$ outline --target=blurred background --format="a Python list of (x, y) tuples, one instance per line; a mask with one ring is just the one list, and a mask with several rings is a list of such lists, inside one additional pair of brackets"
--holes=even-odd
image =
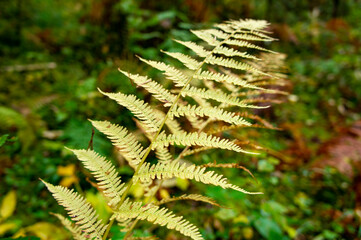
[[(164, 56), (158, 49), (188, 52), (171, 39), (197, 40), (188, 30), (204, 28), (229, 19), (251, 18), (271, 21), (270, 31), (280, 40), (266, 46), (271, 49), (287, 54), (287, 63), (290, 82), (286, 89), (291, 93), (285, 102), (256, 113), (283, 131), (252, 129), (240, 130), (239, 137), (255, 142), (269, 150), (256, 157), (214, 151), (200, 157), (206, 162), (219, 158), (240, 162), (255, 175), (257, 183), (245, 172), (238, 169), (220, 170), (234, 183), (266, 194), (259, 196), (250, 196), (214, 187), (180, 181), (172, 188), (165, 188), (160, 197), (184, 192), (201, 192), (229, 208), (217, 208), (198, 203), (186, 202), (171, 205), (173, 209), (201, 228), (205, 239), (361, 239), (361, 171), (361, 0), (179, 0), (86, 0), (70, 1), (48, 0), (0, 0), (0, 237), (36, 236), (45, 239), (70, 239), (69, 235), (49, 212), (64, 213), (38, 179), (41, 178), (52, 183), (75, 188), (91, 202), (105, 221), (111, 213), (104, 207), (104, 199), (86, 180), (88, 174), (64, 147), (87, 148), (92, 132), (88, 119), (108, 120), (136, 130), (131, 114), (120, 109), (117, 104), (101, 96), (97, 90), (131, 92), (149, 100), (149, 95), (141, 89), (136, 89), (129, 80), (117, 71), (118, 67), (146, 75), (153, 73), (135, 55), (154, 60), (163, 60)], [(133, 173), (114, 152), (109, 141), (97, 131), (94, 136), (94, 149), (100, 153), (112, 157), (126, 180)], [(147, 232), (149, 225), (140, 223), (136, 236), (158, 235), (160, 239), (175, 240), (184, 238), (176, 233), (159, 228)], [(136, 198), (142, 197), (142, 189), (134, 188), (131, 194)], [(116, 239), (122, 239), (116, 225), (112, 230)]]

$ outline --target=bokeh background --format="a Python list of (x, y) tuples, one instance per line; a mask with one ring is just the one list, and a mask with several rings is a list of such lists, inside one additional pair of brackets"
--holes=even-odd
[[(243, 139), (252, 141), (268, 149), (256, 157), (214, 151), (200, 157), (206, 162), (221, 158), (240, 162), (254, 174), (257, 183), (245, 172), (238, 169), (222, 171), (233, 183), (266, 193), (261, 196), (250, 196), (222, 189), (180, 181), (172, 188), (165, 188), (162, 195), (190, 192), (201, 192), (230, 208), (217, 208), (198, 203), (186, 202), (172, 205), (172, 209), (200, 227), (205, 239), (361, 239), (361, 171), (361, 1), (357, 0), (158, 0), (86, 0), (70, 1), (48, 0), (0, 0), (0, 237), (36, 236), (45, 239), (69, 239), (69, 235), (49, 212), (65, 213), (45, 189), (39, 178), (58, 184), (75, 188), (87, 197), (105, 220), (110, 216), (104, 205), (104, 200), (86, 180), (89, 176), (64, 146), (75, 148), (87, 148), (92, 132), (88, 119), (109, 120), (136, 130), (130, 114), (99, 94), (97, 89), (135, 93), (141, 97), (150, 98), (143, 90), (137, 89), (118, 71), (118, 67), (145, 74), (152, 74), (148, 67), (138, 61), (136, 55), (155, 60), (165, 60), (159, 49), (186, 51), (171, 39), (196, 40), (189, 30), (207, 27), (225, 20), (245, 18), (265, 19), (271, 22), (270, 29), (278, 40), (266, 47), (287, 54), (286, 61), (290, 82), (286, 90), (291, 92), (284, 103), (276, 104), (271, 108), (256, 113), (283, 131), (253, 129), (241, 130), (238, 135)], [(114, 152), (108, 140), (96, 132), (94, 136), (94, 149), (119, 163), (119, 169), (126, 180), (133, 173)], [(177, 233), (160, 228), (148, 230), (149, 225), (141, 224), (136, 234), (140, 236), (157, 235), (163, 240), (184, 239)], [(134, 188), (131, 193), (136, 199), (142, 195), (142, 189)], [(121, 239), (118, 229), (113, 227), (114, 239)]]

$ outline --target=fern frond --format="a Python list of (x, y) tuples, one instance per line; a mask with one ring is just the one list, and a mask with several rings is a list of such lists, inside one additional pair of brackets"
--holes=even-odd
[(68, 219), (63, 216), (59, 214), (53, 213), (51, 213), (51, 214), (59, 219), (63, 226), (71, 232), (74, 239), (77, 240), (88, 240), (87, 235), (82, 232), (81, 229)]
[[(178, 133), (185, 132), (182, 128), (179, 122), (175, 119), (167, 118), (167, 119), (165, 123), (166, 125), (172, 133)], [(161, 111), (157, 110), (155, 110), (155, 114), (157, 115), (159, 121), (160, 121), (165, 118), (165, 114)]]
[(125, 128), (115, 124), (113, 124), (107, 121), (91, 121), (92, 125), (97, 129), (104, 134), (111, 140), (113, 144), (122, 155), (128, 162), (131, 167), (136, 168), (140, 162), (144, 154), (144, 149), (141, 144), (137, 141), (135, 136), (132, 134)]
[(202, 195), (196, 194), (185, 194), (178, 197), (174, 197), (163, 199), (155, 204), (160, 205), (175, 201), (186, 200), (190, 200), (203, 202), (208, 203), (215, 206), (221, 207), (223, 207), (216, 202), (216, 201), (211, 198)]
[(188, 115), (196, 116), (200, 116), (201, 117), (205, 116), (229, 123), (238, 125), (239, 124), (250, 125), (250, 123), (245, 120), (241, 117), (232, 112), (229, 112), (217, 107), (205, 107), (194, 105), (190, 105), (190, 104), (186, 106), (176, 106), (171, 109), (169, 114), (170, 118)]
[(185, 86), (189, 78), (176, 68), (166, 64), (162, 62), (160, 62), (149, 60), (144, 59), (139, 57), (140, 60), (146, 63), (154, 68), (164, 72), (168, 79), (172, 80), (175, 84), (175, 86), (180, 87)]
[(118, 226), (122, 227), (121, 228), (120, 231), (123, 232), (128, 232), (130, 229), (132, 223), (132, 219), (125, 218), (121, 219), (123, 218), (118, 218), (117, 221)]
[(228, 39), (223, 43), (230, 45), (241, 47), (254, 49), (271, 53), (278, 54), (275, 52), (270, 50), (256, 45), (248, 42), (246, 41), (235, 39)]
[(242, 79), (238, 77), (220, 73), (218, 72), (213, 72), (205, 70), (203, 72), (202, 70), (199, 74), (195, 74), (195, 76), (194, 77), (201, 80), (207, 79), (208, 80), (212, 80), (218, 82), (227, 82), (227, 83), (236, 85), (248, 88), (255, 89), (262, 89), (262, 88), (255, 86)]
[(142, 205), (142, 202), (132, 202), (127, 198), (121, 205), (115, 213), (115, 218), (126, 219), (133, 219), (146, 220), (152, 223), (167, 227), (169, 229), (174, 229), (178, 231), (184, 235), (189, 237), (195, 240), (203, 240), (203, 239), (197, 227), (190, 223), (181, 216), (177, 216), (171, 211), (166, 208), (161, 208), (157, 206), (149, 204), (147, 205)]
[(224, 149), (240, 152), (249, 153), (240, 148), (239, 146), (232, 142), (227, 139), (222, 139), (218, 137), (206, 134), (202, 132), (200, 133), (192, 132), (194, 133), (183, 133), (166, 135), (163, 131), (154, 142), (152, 148), (154, 149), (159, 146), (165, 147), (176, 144), (179, 145), (191, 146), (195, 146), (214, 147)]
[(152, 165), (150, 163), (146, 163), (142, 165), (137, 174), (133, 176), (134, 183), (139, 180), (142, 182), (147, 182), (151, 181), (156, 178), (159, 179), (169, 179), (174, 177), (178, 177), (184, 179), (188, 179), (197, 181), (206, 184), (210, 184), (215, 186), (219, 186), (225, 189), (233, 189), (241, 192), (247, 194), (262, 194), (258, 192), (252, 193), (232, 184), (228, 183), (227, 179), (223, 175), (215, 173), (214, 171), (206, 171), (206, 168), (194, 165), (180, 164), (177, 160), (167, 164), (159, 163)]
[(186, 41), (174, 40), (174, 41), (179, 43), (187, 47), (197, 54), (200, 57), (204, 57), (208, 56), (211, 52), (207, 50), (202, 46), (199, 45), (195, 43), (190, 41)]
[(156, 155), (160, 162), (167, 163), (173, 160), (173, 156), (170, 153), (168, 149), (169, 148), (163, 147), (157, 147), (156, 150)]
[(201, 64), (201, 62), (199, 62), (191, 57), (182, 53), (177, 52), (173, 52), (161, 51), (164, 53), (178, 60), (184, 64), (187, 68), (193, 70), (197, 70)]
[(119, 104), (125, 107), (131, 111), (135, 116), (143, 122), (145, 126), (147, 126), (149, 132), (155, 132), (159, 129), (160, 124), (155, 114), (154, 115), (154, 110), (146, 103), (142, 100), (138, 99), (135, 95), (129, 95), (121, 93), (105, 93), (99, 90), (103, 95), (105, 95), (114, 100)]
[(243, 29), (249, 30), (253, 32), (260, 31), (264, 31), (264, 30), (269, 24), (267, 21), (263, 20), (258, 20), (248, 19), (242, 20), (230, 20), (225, 22), (231, 27), (237, 31), (239, 31)]
[(231, 57), (238, 56), (238, 57), (250, 59), (255, 60), (260, 60), (260, 59), (252, 55), (247, 53), (248, 52), (241, 52), (232, 48), (229, 48), (225, 46), (220, 46), (214, 49), (214, 53), (218, 54), (222, 54), (226, 56)]
[(111, 162), (106, 160), (106, 158), (101, 156), (92, 150), (75, 150), (69, 149), (76, 155), (79, 160), (83, 162), (84, 166), (91, 171), (99, 183), (98, 184), (99, 188), (103, 190), (104, 195), (109, 199), (109, 205), (115, 207), (118, 203), (122, 194), (123, 194), (125, 190), (124, 186), (125, 184), (121, 182), (121, 178), (115, 168)]
[(208, 44), (211, 46), (219, 46), (221, 42), (219, 41), (212, 35), (206, 31), (204, 30), (191, 30), (191, 32), (197, 36), (199, 38), (203, 40)]
[(222, 40), (230, 37), (231, 35), (228, 33), (226, 33), (222, 31), (215, 29), (207, 29), (203, 30), (203, 31), (212, 35), (217, 38)]
[[(232, 38), (241, 39), (239, 40), (257, 41), (273, 41), (274, 39), (269, 37), (266, 35), (265, 35), (262, 37), (251, 34), (243, 33), (245, 34), (234, 34), (233, 33)], [(207, 29), (205, 31), (211, 34), (220, 39), (225, 39), (229, 37), (230, 35), (222, 31), (215, 29)], [(252, 33), (251, 31), (250, 33)]]
[[(212, 149), (214, 149), (214, 147), (200, 147), (193, 149), (189, 149), (185, 151), (184, 152), (182, 155), (184, 157), (199, 153), (199, 152), (206, 151)], [(230, 125), (233, 126), (235, 125)]]
[(153, 80), (145, 76), (141, 76), (138, 74), (134, 75), (119, 69), (118, 70), (126, 76), (133, 80), (135, 84), (144, 88), (149, 92), (158, 100), (166, 104), (163, 105), (167, 107), (169, 107), (175, 101), (176, 97), (175, 95), (171, 93), (161, 85)]
[(245, 71), (249, 71), (253, 73), (270, 76), (269, 75), (269, 74), (263, 72), (257, 69), (246, 63), (237, 61), (231, 58), (217, 57), (212, 55), (207, 58), (206, 58), (205, 62), (209, 64), (212, 64), (229, 68), (237, 69)]
[(78, 194), (73, 191), (61, 186), (53, 186), (52, 184), (42, 181), (53, 195), (60, 205), (64, 206), (72, 220), (78, 225), (81, 230), (88, 234), (91, 239), (101, 239), (104, 232), (107, 226), (102, 223), (98, 218), (95, 211), (92, 207), (90, 203), (86, 202), (86, 201), (82, 196)]
[(211, 99), (217, 101), (221, 103), (226, 103), (226, 104), (240, 107), (245, 108), (263, 108), (265, 107), (259, 106), (249, 105), (243, 102), (243, 100), (226, 93), (219, 89), (217, 90), (211, 90), (203, 88), (199, 88), (192, 86), (187, 86), (180, 94), (184, 97), (188, 95), (189, 96), (197, 96), (206, 99)]
[(236, 168), (241, 169), (247, 172), (251, 177), (257, 181), (256, 179), (250, 170), (243, 166), (237, 163), (219, 163), (221, 164), (213, 163), (209, 163), (201, 165), (200, 165), (201, 167), (210, 168)]

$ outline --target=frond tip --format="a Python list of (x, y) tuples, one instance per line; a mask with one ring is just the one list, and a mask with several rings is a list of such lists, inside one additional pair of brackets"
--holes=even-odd
[(146, 220), (153, 223), (158, 225), (165, 226), (169, 229), (174, 229), (178, 231), (184, 235), (189, 237), (195, 240), (203, 240), (203, 238), (199, 232), (198, 228), (194, 225), (190, 223), (181, 216), (177, 216), (171, 211), (166, 208), (161, 208), (157, 206), (149, 204), (147, 205), (142, 205), (142, 202), (133, 202), (128, 199), (126, 199), (122, 205), (118, 209), (115, 213), (115, 219), (133, 219)]
[(169, 179), (174, 177), (178, 177), (184, 179), (190, 179), (207, 184), (210, 184), (215, 186), (219, 186), (225, 189), (233, 189), (242, 192), (246, 194), (263, 194), (259, 192), (249, 192), (239, 187), (229, 183), (227, 179), (223, 175), (215, 173), (214, 171), (206, 171), (206, 168), (193, 165), (181, 164), (177, 161), (173, 161), (173, 162), (166, 164), (160, 162), (160, 163), (153, 165), (146, 163), (141, 166), (137, 174), (133, 176), (134, 182), (140, 181), (145, 183), (150, 182), (155, 178), (160, 179)]
[(103, 190), (104, 195), (110, 200), (109, 203), (110, 206), (116, 206), (119, 201), (121, 196), (125, 190), (124, 186), (125, 184), (121, 182), (121, 179), (118, 173), (112, 163), (92, 150), (75, 150), (69, 149), (76, 155), (79, 160), (83, 162), (84, 166), (91, 171), (99, 183), (99, 187)]
[(53, 195), (60, 205), (64, 206), (72, 220), (79, 226), (79, 228), (89, 235), (90, 239), (102, 239), (102, 236), (106, 229), (107, 225), (105, 225), (99, 220), (97, 215), (91, 204), (86, 201), (82, 196), (78, 194), (73, 191), (61, 186), (55, 186), (42, 180), (42, 181)]
[(81, 230), (81, 229), (68, 219), (63, 216), (59, 214), (53, 213), (51, 213), (51, 214), (59, 219), (64, 227), (68, 229), (72, 234), (73, 238), (76, 240), (87, 240), (87, 236)]

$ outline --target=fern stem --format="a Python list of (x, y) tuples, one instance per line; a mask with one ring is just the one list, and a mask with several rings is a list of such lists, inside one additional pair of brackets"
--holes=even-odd
[[(153, 138), (147, 150), (137, 168), (134, 174), (135, 175), (137, 175), (141, 167), (145, 161), (151, 151), (153, 145), (159, 135), (165, 124), (166, 120), (167, 120), (172, 109), (174, 108), (181, 96), (181, 94), (194, 78), (195, 74), (199, 71), (200, 71), (203, 66), (208, 58), (208, 57), (213, 56), (212, 55), (217, 48), (223, 44), (234, 35), (237, 31), (238, 30), (234, 30), (230, 35), (216, 46), (213, 49), (203, 60), (199, 66), (194, 72), (194, 73), (185, 84), (180, 91), (176, 97), (175, 101), (172, 104), (166, 114), (157, 132)], [(117, 208), (125, 201), (126, 197), (127, 196), (130, 189), (133, 185), (134, 184), (133, 179), (131, 179), (128, 184), (126, 189), (124, 193), (123, 193), (119, 203), (118, 202)], [(109, 223), (106, 230), (104, 235), (103, 236), (103, 240), (106, 240), (107, 237), (113, 224), (114, 224), (115, 218), (113, 217), (111, 221)], [(125, 239), (130, 235), (131, 231), (135, 226), (137, 224), (138, 220), (136, 220), (132, 225), (131, 229), (129, 229), (124, 238)], [(180, 154), (176, 159), (180, 158)]]
[[(140, 219), (136, 219), (126, 233), (125, 237), (124, 235), (124, 240), (126, 240), (130, 235), (132, 231), (135, 227), (139, 220)], [(149, 204), (156, 193), (160, 188), (164, 181), (164, 179), (163, 179), (159, 182), (157, 191), (153, 191), (155, 192), (150, 196), (149, 197), (145, 204)], [(180, 160), (183, 155), (189, 148), (189, 146), (186, 146), (174, 161), (176, 161)], [(209, 118), (198, 131), (199, 134), (212, 120)]]

